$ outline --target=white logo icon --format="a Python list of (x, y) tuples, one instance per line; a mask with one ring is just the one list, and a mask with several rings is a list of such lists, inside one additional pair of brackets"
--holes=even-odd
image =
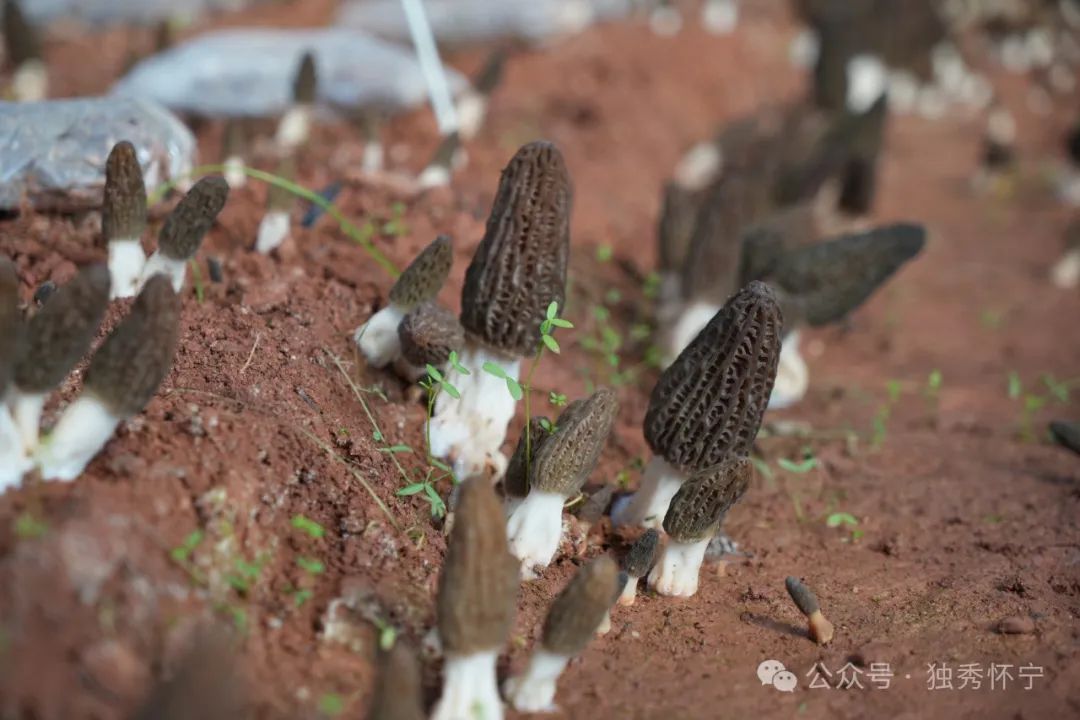
[(797, 678), (794, 673), (787, 671), (783, 663), (775, 660), (765, 660), (758, 665), (757, 676), (763, 685), (771, 685), (780, 692), (793, 692), (798, 683)]

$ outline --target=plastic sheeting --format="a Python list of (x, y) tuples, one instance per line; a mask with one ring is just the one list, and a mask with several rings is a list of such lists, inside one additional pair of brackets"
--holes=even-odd
[(251, 4), (251, 0), (21, 0), (21, 5), (26, 15), (33, 21), (44, 22), (60, 19), (81, 21), (91, 24), (128, 23), (149, 24), (172, 19), (191, 20), (206, 12), (224, 10), (235, 10)]

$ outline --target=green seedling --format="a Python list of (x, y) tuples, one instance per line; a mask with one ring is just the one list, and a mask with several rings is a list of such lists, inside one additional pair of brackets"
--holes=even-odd
[(870, 446), (877, 449), (884, 441), (887, 435), (889, 422), (893, 410), (902, 395), (902, 381), (895, 379), (889, 379), (886, 384), (887, 400), (878, 407), (873, 419), (873, 431)]
[(830, 528), (837, 528), (842, 527), (850, 529), (851, 533), (850, 537), (851, 541), (856, 541), (863, 536), (864, 531), (858, 529), (859, 521), (852, 514), (845, 512), (834, 512), (827, 516), (826, 521), (826, 526)]
[(197, 303), (202, 304), (204, 300), (204, 286), (202, 274), (200, 266), (195, 258), (191, 258), (188, 263), (192, 272), (193, 286), (194, 292), (196, 297)]
[(407, 225), (404, 220), (405, 206), (403, 202), (395, 202), (391, 208), (391, 218), (382, 225), (381, 232), (383, 235), (391, 237), (400, 237), (408, 234), (409, 230)]
[(613, 249), (611, 245), (605, 244), (596, 247), (596, 259), (598, 262), (605, 263), (611, 260), (613, 256)]
[(29, 512), (22, 512), (16, 519), (14, 525), (14, 532), (17, 537), (24, 540), (40, 538), (47, 534), (49, 527), (45, 522), (38, 519)]
[(565, 406), (568, 401), (567, 396), (564, 394), (551, 391), (549, 394), (549, 402), (552, 406), (560, 408)]
[(1070, 390), (1069, 383), (1057, 380), (1054, 376), (1048, 373), (1043, 373), (1042, 378), (1043, 382), (1052, 397), (1058, 402), (1066, 405), (1070, 399)]
[(301, 556), (296, 558), (296, 564), (302, 569), (312, 575), (318, 575), (325, 572), (325, 565), (317, 559)]
[(345, 708), (345, 700), (339, 695), (335, 693), (324, 693), (320, 698), (318, 704), (318, 710), (320, 714), (331, 717), (335, 717), (343, 713)]
[[(395, 493), (400, 497), (406, 497), (420, 495), (429, 503), (431, 516), (437, 519), (445, 516), (447, 511), (446, 505), (434, 485), (439, 478), (434, 477), (435, 471), (429, 467), (426, 477), (422, 481), (409, 484)], [(449, 475), (449, 467), (443, 465)]]
[(324, 537), (325, 533), (325, 529), (318, 523), (302, 515), (295, 515), (291, 520), (291, 526), (295, 529), (302, 531), (314, 539), (320, 539)]
[(1039, 410), (1043, 408), (1047, 402), (1046, 397), (1030, 394), (1023, 396), (1023, 402), (1020, 426), (1020, 434), (1022, 439), (1029, 442), (1034, 442), (1036, 439), (1036, 433), (1034, 429), (1035, 423), (1035, 417)]
[(1019, 374), (1014, 370), (1009, 372), (1007, 379), (1007, 394), (1010, 399), (1015, 400), (1021, 397), (1023, 390), (1023, 385)]

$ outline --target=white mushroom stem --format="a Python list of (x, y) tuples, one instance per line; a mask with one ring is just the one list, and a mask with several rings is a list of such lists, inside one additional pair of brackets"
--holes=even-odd
[(525, 498), (513, 511), (507, 522), (507, 534), (511, 553), (521, 561), (521, 570), (523, 579), (536, 579), (535, 569), (549, 566), (557, 550), (562, 536), (562, 511), (565, 499), (561, 494), (531, 490)]
[(108, 441), (123, 418), (115, 415), (96, 397), (83, 395), (69, 405), (51, 433), (38, 448), (34, 458), (45, 480), (56, 480), (69, 481), (77, 478)]
[(804, 29), (793, 39), (789, 48), (789, 59), (792, 65), (797, 68), (807, 70), (813, 67), (817, 62), (820, 52), (820, 35), (812, 29)]
[(372, 139), (365, 142), (362, 153), (361, 168), (364, 173), (377, 173), (383, 170), (385, 163), (385, 155), (384, 148), (380, 140), (376, 139)]
[(625, 503), (613, 509), (612, 518), (616, 526), (641, 526), (651, 528), (661, 528), (670, 503), (687, 476), (659, 456), (654, 456), (646, 466), (640, 487)]
[(26, 454), (31, 454), (37, 447), (39, 440), (39, 427), (44, 404), (48, 395), (44, 393), (22, 393), (15, 389), (8, 402), (12, 419), (21, 442), (21, 446)]
[(240, 156), (236, 155), (231, 155), (223, 162), (223, 175), (230, 188), (234, 189), (242, 187), (246, 184), (247, 176), (244, 171), (246, 166), (244, 159)]
[(686, 305), (679, 314), (665, 339), (664, 358), (665, 366), (671, 364), (678, 356), (698, 335), (722, 307), (718, 305), (697, 300)]
[(178, 293), (182, 291), (186, 277), (187, 259), (176, 259), (166, 256), (159, 249), (151, 255), (144, 268), (140, 283), (140, 288), (156, 274), (165, 274), (171, 281), (174, 291)]
[(25, 472), (31, 468), (33, 464), (25, 454), (22, 439), (6, 405), (0, 402), (0, 495), (8, 488), (17, 485)]
[(448, 654), (445, 661), (443, 692), (431, 715), (431, 720), (473, 720), (480, 718), (487, 720), (502, 720), (504, 715), (502, 703), (499, 696), (496, 675), (497, 649), (463, 655)]
[(510, 704), (520, 712), (552, 712), (558, 710), (554, 702), (558, 679), (569, 661), (569, 657), (552, 653), (539, 648), (532, 656), (524, 672), (507, 680), (504, 686), (504, 691)]
[(275, 139), (278, 146), (284, 150), (292, 150), (307, 142), (310, 136), (312, 108), (306, 104), (299, 104), (289, 109), (282, 118), (278, 126)]
[(799, 331), (791, 331), (783, 340), (779, 357), (777, 373), (773, 389), (769, 399), (768, 409), (780, 409), (789, 407), (802, 400), (808, 390), (809, 370), (799, 351)]
[(610, 610), (605, 613), (605, 614), (596, 630), (595, 634), (598, 636), (606, 635), (611, 630), (612, 626)]
[(448, 186), (450, 182), (450, 169), (440, 164), (431, 164), (422, 171), (417, 180), (417, 185), (419, 189), (424, 190), (440, 187)]
[(1054, 285), (1062, 289), (1072, 289), (1077, 287), (1080, 282), (1080, 248), (1074, 248), (1067, 251), (1063, 256), (1053, 267), (1051, 273), (1051, 278)]
[(136, 294), (146, 262), (146, 256), (138, 238), (112, 240), (108, 244), (108, 265), (110, 273), (110, 298), (115, 299), (132, 297)]
[(637, 588), (639, 578), (633, 576), (629, 576), (626, 583), (623, 588), (617, 601), (619, 605), (630, 606), (634, 604), (636, 600)]
[(471, 140), (477, 135), (483, 124), (488, 109), (488, 98), (483, 94), (470, 89), (459, 97), (457, 104), (457, 110), (459, 125), (459, 137), (463, 140)]
[(370, 317), (367, 322), (354, 332), (354, 341), (371, 366), (377, 368), (383, 368), (401, 356), (401, 348), (398, 333), (398, 327), (406, 314), (405, 309), (391, 303)]
[(674, 171), (674, 179), (677, 184), (684, 189), (693, 191), (702, 189), (721, 173), (723, 165), (723, 151), (715, 141), (705, 141), (695, 145), (682, 156)]
[(45, 64), (40, 59), (32, 59), (24, 62), (15, 70), (11, 83), (12, 96), (19, 102), (35, 102), (45, 100), (48, 94), (48, 76)]
[(501, 450), (507, 431), (507, 427), (515, 412), (516, 402), (510, 394), (504, 379), (495, 376), (483, 369), (484, 363), (490, 363), (500, 368), (506, 376), (517, 380), (520, 372), (520, 359), (507, 357), (473, 342), (468, 342), (459, 357), (459, 363), (470, 372), (466, 376), (452, 366), (446, 374), (446, 380), (459, 391), (460, 399), (442, 391), (437, 398), (430, 428), (431, 452), (435, 457), (452, 459), (455, 473), (459, 479), (482, 473), (489, 462), (494, 468), (494, 480), (501, 478), (506, 469), (507, 459)]
[(701, 15), (702, 24), (708, 32), (718, 35), (726, 35), (731, 33), (737, 28), (739, 20), (739, 7), (736, 0), (706, 0), (702, 8)]
[(699, 571), (711, 537), (691, 543), (681, 543), (670, 539), (663, 550), (657, 563), (651, 571), (648, 580), (649, 586), (661, 595), (679, 597), (691, 597), (697, 592), (699, 580)]
[(267, 254), (280, 246), (289, 235), (291, 223), (290, 213), (286, 210), (268, 210), (264, 215), (259, 225), (256, 242), (256, 252)]
[(888, 85), (888, 74), (887, 69), (882, 61), (874, 55), (860, 54), (850, 60), (846, 68), (848, 83), (846, 102), (847, 109), (852, 112), (861, 114), (870, 109), (886, 90)]

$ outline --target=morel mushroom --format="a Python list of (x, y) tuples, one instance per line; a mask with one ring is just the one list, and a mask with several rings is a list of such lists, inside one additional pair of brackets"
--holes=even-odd
[(3, 39), (8, 61), (14, 71), (11, 80), (11, 95), (18, 102), (33, 102), (45, 100), (48, 95), (48, 76), (47, 67), (43, 59), (41, 38), (38, 29), (27, 19), (20, 6), (19, 0), (6, 0), (3, 5)]
[(157, 390), (172, 364), (179, 328), (180, 302), (166, 277), (153, 276), (138, 295), (128, 316), (121, 321), (95, 353), (86, 372), (83, 392), (63, 413), (52, 432), (38, 449), (35, 458), (45, 480), (71, 480), (79, 476), (86, 466), (103, 447), (121, 422), (141, 412)]
[(510, 514), (507, 523), (510, 550), (522, 563), (522, 576), (527, 579), (535, 578), (535, 570), (549, 565), (555, 554), (562, 536), (562, 511), (566, 500), (578, 492), (596, 465), (612, 428), (618, 409), (618, 403), (614, 390), (601, 389), (586, 399), (577, 400), (567, 406), (558, 419), (555, 432), (543, 442), (530, 463), (528, 494)]
[(648, 584), (661, 595), (689, 597), (697, 593), (700, 568), (709, 542), (718, 529), (727, 511), (743, 494), (748, 487), (751, 471), (751, 462), (744, 457), (731, 457), (712, 467), (694, 473), (674, 496), (665, 516), (663, 526), (670, 539), (648, 577)]
[(8, 408), (6, 401), (14, 370), (15, 363), (21, 344), (22, 324), (18, 306), (18, 279), (13, 263), (0, 256), (0, 341), (0, 417), (0, 494), (8, 486), (17, 483), (32, 464), (26, 456), (22, 438)]
[(417, 380), (425, 374), (427, 365), (437, 368), (444, 368), (453, 352), (460, 352), (465, 342), (464, 331), (455, 315), (449, 310), (435, 302), (425, 302), (409, 312), (398, 326), (398, 336), (401, 348), (401, 358), (395, 369), (408, 380)]
[(355, 331), (354, 340), (370, 365), (376, 368), (384, 367), (400, 357), (402, 350), (398, 330), (399, 325), (408, 313), (417, 307), (434, 299), (442, 287), (449, 273), (453, 258), (451, 242), (448, 236), (440, 235), (420, 253), (399, 277), (389, 292), (389, 303)]
[(143, 176), (135, 148), (130, 142), (122, 141), (114, 146), (107, 159), (102, 214), (102, 231), (108, 246), (108, 265), (111, 278), (110, 298), (127, 298), (135, 295), (147, 259), (141, 244), (141, 237), (146, 227), (147, 199)]
[(636, 540), (622, 561), (622, 569), (627, 575), (628, 579), (618, 600), (619, 604), (626, 606), (634, 605), (638, 582), (642, 578), (646, 578), (656, 562), (661, 548), (659, 531), (654, 528), (650, 528)]
[(821, 646), (830, 642), (834, 635), (834, 627), (825, 617), (821, 611), (816, 597), (812, 591), (802, 582), (798, 578), (788, 576), (785, 582), (786, 588), (793, 601), (802, 614), (807, 617), (809, 625), (809, 637)]
[(453, 132), (444, 137), (437, 148), (431, 160), (417, 178), (417, 186), (419, 190), (427, 190), (438, 187), (443, 187), (449, 184), (451, 175), (454, 169), (464, 164), (465, 157), (464, 152), (461, 148), (460, 138), (458, 132)]
[(51, 295), (40, 311), (27, 322), (14, 370), (14, 392), (9, 401), (13, 418), (19, 430), (25, 452), (29, 454), (37, 447), (41, 415), (46, 398), (64, 379), (90, 348), (108, 306), (110, 279), (106, 265), (93, 265), (82, 270), (74, 278)]
[(529, 470), (535, 460), (538, 449), (550, 436), (554, 427), (547, 417), (537, 416), (530, 419), (523, 431), (509, 460), (503, 480), (503, 487), (506, 499), (507, 516), (511, 515), (529, 493)]
[(230, 118), (225, 123), (222, 147), (223, 167), (223, 176), (231, 189), (242, 188), (246, 184), (247, 176), (245, 170), (246, 166), (245, 157), (247, 150), (245, 120), (241, 118)]
[[(625, 571), (620, 570), (618, 574), (614, 592), (613, 604), (622, 594), (630, 579), (628, 575)], [(611, 617), (611, 608), (609, 607), (595, 633), (597, 637), (605, 635), (610, 631), (612, 626)]]
[(164, 274), (170, 279), (174, 292), (179, 293), (183, 289), (188, 261), (195, 255), (205, 235), (210, 229), (224, 205), (228, 196), (229, 186), (220, 175), (201, 178), (180, 201), (166, 219), (159, 233), (157, 249), (147, 262), (142, 275), (142, 282), (146, 283), (157, 274)]
[[(291, 211), (295, 201), (294, 197), (290, 191), (276, 184), (271, 184), (268, 191), (266, 211), (262, 218), (258, 229), (255, 248), (257, 252), (267, 254), (278, 248), (289, 237), (291, 222)], [(294, 174), (294, 164), (289, 157), (281, 161), (278, 168), (278, 177), (292, 181)]]
[(310, 129), (317, 91), (317, 76), (315, 59), (312, 53), (306, 52), (302, 56), (293, 80), (293, 105), (282, 118), (277, 128), (276, 141), (282, 151), (289, 152), (306, 143), (310, 136)]
[(776, 377), (782, 322), (780, 308), (773, 292), (763, 283), (753, 281), (732, 297), (677, 359), (662, 374), (652, 392), (644, 426), (645, 436), (655, 456), (647, 465), (639, 490), (614, 510), (613, 519), (617, 525), (660, 526), (671, 499), (691, 471), (710, 467), (730, 456), (747, 455), (759, 428)]
[(1080, 422), (1052, 421), (1049, 425), (1049, 429), (1052, 436), (1057, 443), (1079, 455), (1080, 455)]
[(618, 579), (618, 571), (615, 563), (610, 557), (602, 556), (582, 567), (562, 592), (555, 598), (545, 621), (540, 647), (533, 653), (524, 672), (508, 680), (504, 686), (505, 694), (513, 707), (522, 712), (539, 712), (554, 711), (556, 707), (554, 703), (557, 681), (569, 661), (583, 650), (593, 637), (614, 601)]
[(569, 251), (570, 180), (560, 151), (548, 142), (533, 142), (521, 148), (503, 171), (486, 230), (467, 271), (462, 296), (461, 320), (468, 338), (460, 360), (468, 375), (451, 368), (447, 379), (460, 391), (460, 399), (443, 393), (438, 397), (431, 425), (432, 454), (438, 457), (451, 458), (459, 478), (477, 474), (490, 462), (498, 479), (506, 469), (506, 459), (500, 450), (517, 403), (506, 387), (507, 378), (517, 381), (522, 358), (533, 355), (540, 341), (540, 327), (552, 302), (562, 304), (565, 293), (567, 260)]
[(376, 683), (373, 701), (367, 716), (368, 720), (422, 720), (426, 718), (422, 705), (422, 681), (419, 663), (414, 650), (404, 640), (398, 639), (390, 650), (382, 654), (378, 679)]
[(445, 656), (443, 693), (432, 714), (432, 720), (465, 720), (476, 717), (499, 720), (504, 716), (498, 692), (495, 667), (498, 654), (508, 637), (513, 621), (517, 583), (517, 563), (508, 551), (503, 514), (491, 484), (482, 478), (472, 478), (463, 483), (440, 582), (437, 606), (438, 629)]

